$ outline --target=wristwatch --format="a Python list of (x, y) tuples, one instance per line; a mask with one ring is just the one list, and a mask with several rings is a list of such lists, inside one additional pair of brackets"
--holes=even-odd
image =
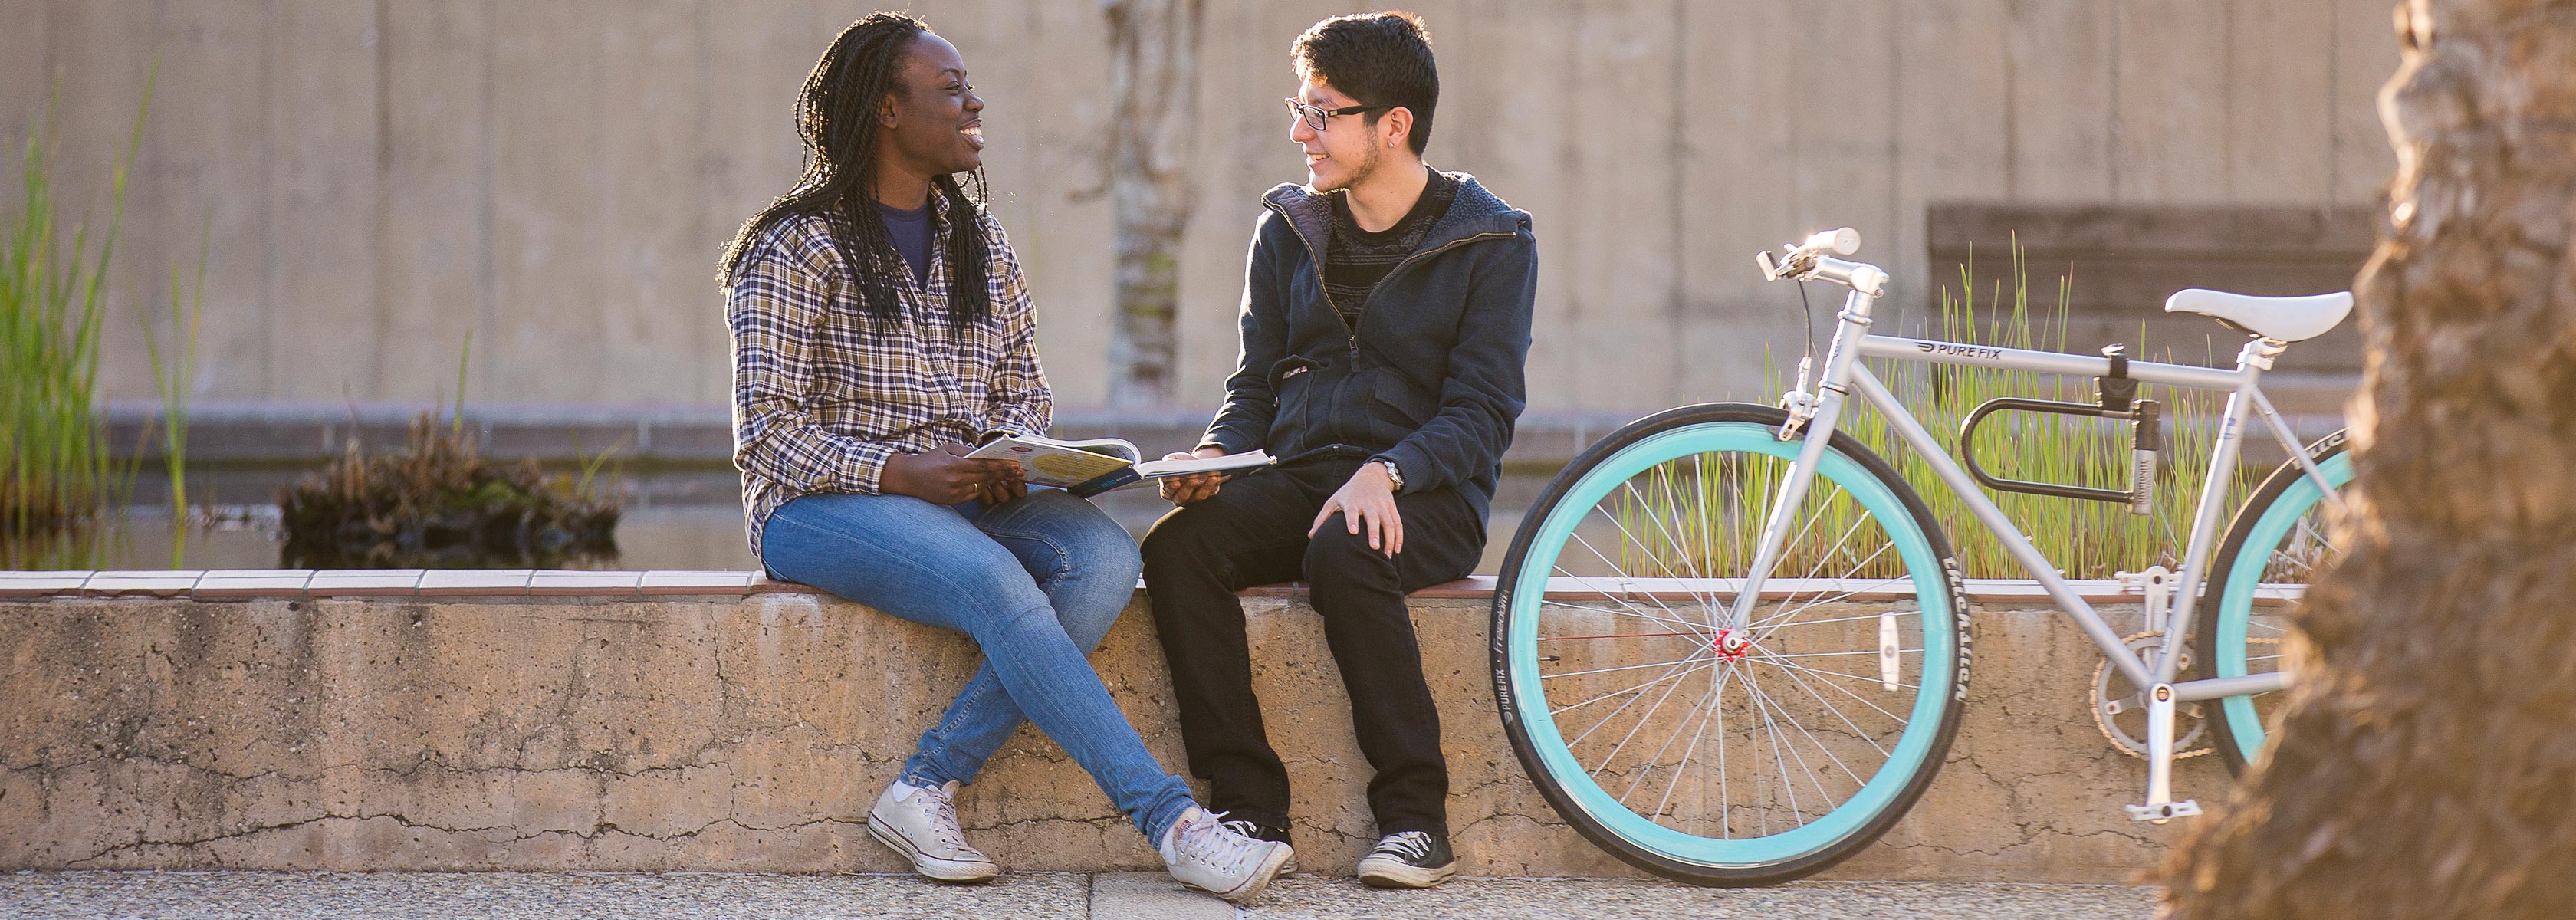
[(1401, 492), (1404, 487), (1404, 479), (1397, 465), (1391, 460), (1384, 458), (1373, 458), (1371, 462), (1377, 463), (1383, 467), (1395, 491)]

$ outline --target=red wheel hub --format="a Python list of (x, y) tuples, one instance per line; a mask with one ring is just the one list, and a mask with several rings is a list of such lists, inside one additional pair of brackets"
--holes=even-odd
[(1712, 640), (1712, 647), (1719, 659), (1730, 662), (1742, 659), (1750, 651), (1751, 643), (1740, 636), (1732, 635), (1732, 628), (1722, 628), (1717, 631)]

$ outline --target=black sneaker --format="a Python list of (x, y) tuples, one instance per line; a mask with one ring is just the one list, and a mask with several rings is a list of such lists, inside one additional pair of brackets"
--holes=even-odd
[[(1247, 818), (1232, 818), (1221, 812), (1217, 815), (1222, 826), (1238, 834), (1257, 840), (1293, 845), (1288, 830), (1266, 826)], [(1284, 874), (1298, 871), (1298, 864), (1293, 853), (1278, 872)]]
[(1447, 836), (1418, 831), (1406, 831), (1385, 836), (1358, 864), (1359, 879), (1367, 886), (1382, 888), (1429, 888), (1447, 880), (1455, 874), (1455, 860)]

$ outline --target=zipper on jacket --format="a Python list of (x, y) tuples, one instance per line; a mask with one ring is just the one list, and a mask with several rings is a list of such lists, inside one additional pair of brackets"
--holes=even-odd
[(1331, 302), (1322, 259), (1309, 238), (1296, 225), (1292, 216), (1288, 214), (1283, 206), (1265, 198), (1264, 205), (1288, 221), (1292, 232), (1309, 252), (1310, 262), (1317, 277), (1319, 293), (1326, 298), (1328, 311), (1345, 327), (1348, 359), (1355, 364), (1358, 355), (1356, 329), (1338, 310)]

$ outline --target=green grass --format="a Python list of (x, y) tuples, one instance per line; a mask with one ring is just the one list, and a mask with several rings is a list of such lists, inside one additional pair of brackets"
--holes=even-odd
[(121, 227), (125, 191), (152, 93), (148, 80), (132, 137), (112, 165), (109, 216), (94, 240), (87, 220), (66, 220), (56, 195), (51, 137), (56, 107), (50, 104), (31, 130), (22, 151), (22, 201), (0, 225), (0, 531), (28, 537), (56, 533), (95, 518), (109, 503), (112, 474), (97, 383), (105, 308), (105, 282)]
[[(2152, 514), (2132, 515), (2126, 505), (2013, 493), (1987, 492), (2038, 548), (2071, 578), (2102, 578), (2159, 564), (2178, 569), (2226, 396), (2219, 392), (2141, 385), (2139, 395), (2162, 402), (2168, 424), (2158, 461)], [(1977, 456), (1998, 477), (2121, 489), (2131, 466), (2126, 422), (2000, 412), (1981, 427)], [(2094, 400), (2089, 379), (1970, 366), (1913, 364), (1892, 368), (1875, 368), (1919, 420), (1935, 433), (1956, 433), (1968, 414), (1988, 399), (2010, 396), (2088, 402)], [(2053, 310), (2034, 318), (2025, 264), (2015, 251), (2010, 294), (1997, 287), (1980, 310), (1968, 289), (1971, 267), (1961, 267), (1962, 293), (1941, 289), (1939, 328), (1931, 338), (2008, 347), (2064, 351), (2070, 279), (2059, 278)], [(1894, 440), (1882, 415), (1865, 406), (1843, 428), (1883, 451), (1927, 502), (1950, 536), (1967, 577), (2024, 577), (2026, 573), (1995, 535), (1976, 521), (1958, 496), (1938, 481), (1923, 458)], [(2135, 359), (2208, 363), (2206, 355), (2178, 356), (2153, 351), (2142, 327), (2130, 350)], [(2253, 488), (2252, 474), (2234, 469), (2226, 507), (2231, 510)]]
[[(113, 525), (127, 505), (140, 460), (112, 463), (98, 382), (103, 332), (111, 297), (106, 282), (121, 229), (126, 188), (157, 84), (158, 58), (147, 78), (129, 141), (112, 163), (108, 215), (94, 242), (87, 219), (67, 220), (56, 189), (53, 129), (60, 95), (37, 117), (22, 148), (22, 197), (14, 212), (0, 216), (0, 568), (85, 568), (106, 555), (131, 556), (128, 536)], [(210, 226), (202, 240), (193, 282), (176, 265), (172, 268), (166, 345), (150, 310), (138, 314), (163, 412), (141, 435), (145, 442), (159, 440), (172, 492), (172, 568), (184, 567), (190, 508), (185, 471), (189, 396), (196, 369), (204, 279), (211, 241)]]
[[(166, 349), (148, 317), (144, 324), (144, 337), (163, 411), (158, 427), (171, 496), (171, 512), (173, 516), (171, 569), (184, 568), (191, 509), (186, 478), (188, 424), (202, 314), (203, 285), (211, 239), (211, 226), (201, 234), (201, 245), (192, 283), (174, 266), (172, 270), (168, 316), (172, 341)], [(148, 426), (143, 435), (149, 441), (154, 431)]]

